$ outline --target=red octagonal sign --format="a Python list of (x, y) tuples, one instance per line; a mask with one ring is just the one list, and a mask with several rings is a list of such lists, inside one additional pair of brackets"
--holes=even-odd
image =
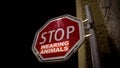
[(47, 22), (44, 26), (37, 31), (32, 47), (32, 50), (35, 55), (38, 59), (39, 61), (44, 62), (50, 62), (63, 61), (69, 58), (72, 54), (76, 52), (84, 40), (84, 30), (82, 22), (78, 19), (72, 16), (67, 14), (68, 15), (63, 15), (52, 19)]

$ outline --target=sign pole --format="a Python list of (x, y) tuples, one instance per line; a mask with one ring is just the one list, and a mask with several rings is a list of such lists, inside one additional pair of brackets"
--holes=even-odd
[(91, 53), (92, 60), (93, 68), (101, 68), (100, 63), (98, 49), (98, 47), (95, 34), (94, 27), (94, 23), (93, 18), (90, 7), (89, 5), (85, 5), (86, 16), (88, 20), (87, 25), (88, 27), (89, 25), (88, 30), (88, 31), (91, 35), (89, 38), (90, 45)]

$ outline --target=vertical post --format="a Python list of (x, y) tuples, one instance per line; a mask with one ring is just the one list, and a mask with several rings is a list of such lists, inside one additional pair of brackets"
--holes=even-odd
[(100, 63), (98, 51), (98, 47), (95, 34), (94, 27), (94, 23), (93, 18), (90, 7), (89, 5), (85, 5), (86, 16), (88, 20), (89, 19), (87, 23), (88, 27), (89, 25), (88, 31), (91, 35), (89, 38), (90, 45), (91, 53), (92, 60), (93, 68), (101, 68)]
[[(86, 46), (84, 42), (78, 50), (78, 68), (86, 68), (87, 66), (87, 64), (86, 57), (87, 59), (86, 54)], [(82, 1), (80, 0), (76, 0), (76, 14), (77, 18), (81, 19), (82, 20), (83, 19), (82, 8)]]

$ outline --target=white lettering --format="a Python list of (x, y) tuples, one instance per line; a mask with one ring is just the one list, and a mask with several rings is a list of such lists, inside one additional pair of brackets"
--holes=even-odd
[(45, 33), (42, 33), (41, 37), (43, 40), (44, 41), (40, 42), (40, 44), (44, 44), (46, 41), (46, 37), (43, 35), (47, 34), (47, 32), (43, 32)]
[(63, 41), (65, 42), (61, 42), (50, 44), (42, 45), (40, 49), (40, 54), (47, 54), (51, 53), (64, 52), (69, 50), (69, 41)]
[[(54, 38), (56, 41), (59, 41), (63, 39), (64, 35), (64, 30), (61, 28), (60, 28), (56, 30)], [(56, 37), (58, 36), (58, 32), (61, 31), (61, 33), (62, 33), (60, 38)]]
[(46, 49), (50, 46), (47, 44), (46, 45), (42, 45), (41, 48), (42, 49)]
[(50, 41), (51, 43), (53, 32), (55, 32), (55, 30), (52, 30), (47, 33), (50, 33), (49, 43)]
[(69, 47), (67, 46), (65, 46), (64, 49), (66, 51), (68, 51)]
[[(73, 33), (75, 29), (74, 26), (68, 26), (67, 29), (67, 39), (69, 39), (70, 32), (71, 33)], [(70, 30), (71, 28), (71, 32)]]
[[(75, 27), (73, 26), (68, 26), (66, 30), (66, 31), (62, 28), (58, 28), (57, 30), (53, 30), (46, 32), (42, 33), (41, 36), (41, 37), (43, 41), (40, 42), (40, 46), (41, 44), (45, 44), (47, 42), (51, 43), (52, 40), (59, 41), (61, 41), (65, 36), (67, 40), (68, 39), (70, 38), (70, 34), (74, 32), (75, 31)], [(67, 33), (65, 33), (65, 32), (66, 32)], [(65, 35), (66, 34), (66, 37)]]

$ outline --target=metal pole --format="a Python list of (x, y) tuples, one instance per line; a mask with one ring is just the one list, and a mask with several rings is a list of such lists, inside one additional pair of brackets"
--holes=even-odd
[(86, 14), (87, 20), (88, 18), (87, 26), (89, 26), (88, 31), (91, 35), (89, 38), (90, 45), (91, 53), (92, 60), (93, 68), (101, 68), (100, 63), (98, 52), (98, 47), (95, 35), (94, 27), (94, 23), (93, 18), (90, 7), (89, 5), (85, 5)]

